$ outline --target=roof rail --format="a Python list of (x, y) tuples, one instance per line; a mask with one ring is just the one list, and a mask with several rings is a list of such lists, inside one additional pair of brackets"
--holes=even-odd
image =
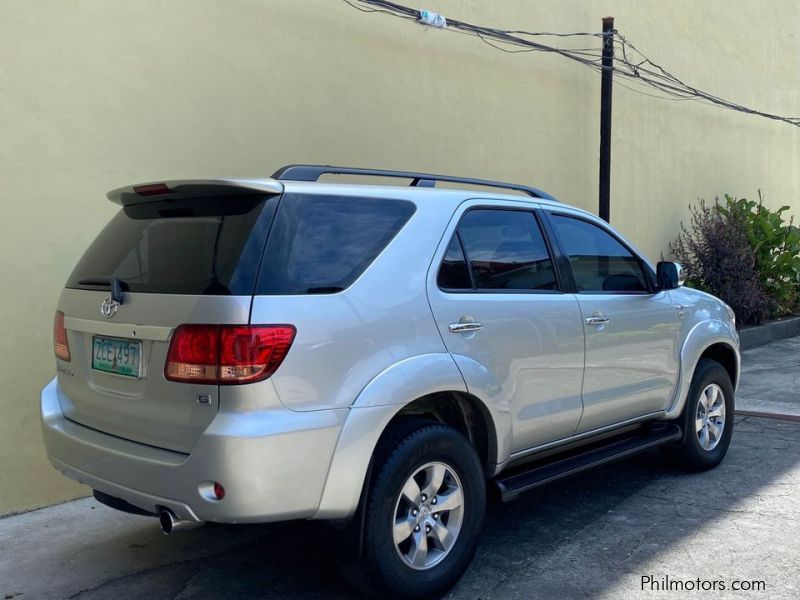
[(284, 181), (297, 181), (316, 182), (324, 174), (388, 177), (408, 179), (412, 180), (410, 186), (417, 187), (435, 187), (436, 182), (448, 182), (479, 186), (491, 187), (518, 191), (533, 197), (551, 200), (557, 200), (542, 190), (520, 184), (499, 182), (495, 181), (407, 171), (340, 167), (325, 165), (296, 164), (285, 166), (279, 169), (272, 175), (273, 179)]

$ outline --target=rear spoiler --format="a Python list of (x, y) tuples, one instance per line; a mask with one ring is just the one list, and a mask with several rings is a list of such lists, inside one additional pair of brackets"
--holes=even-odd
[(116, 189), (107, 193), (108, 199), (117, 204), (124, 206), (162, 200), (227, 195), (250, 194), (257, 192), (276, 195), (283, 193), (284, 185), (280, 182), (273, 179), (221, 179), (207, 180), (198, 179), (194, 180), (173, 180), (158, 182), (143, 183)]

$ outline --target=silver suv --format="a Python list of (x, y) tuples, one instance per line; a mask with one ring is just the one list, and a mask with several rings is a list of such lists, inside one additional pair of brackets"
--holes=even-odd
[[(734, 314), (720, 299), (682, 286), (679, 265), (663, 262), (655, 268), (621, 236), (600, 219), (527, 186), (415, 173), (293, 165), (266, 179), (169, 181), (122, 188), (108, 194), (121, 209), (79, 260), (60, 297), (53, 328), (57, 375), (41, 393), (42, 426), (49, 459), (64, 475), (93, 487), (97, 500), (120, 510), (159, 517), (164, 533), (206, 522), (251, 523), (296, 519), (328, 520), (354, 541), (351, 554), (339, 558), (349, 579), (374, 597), (429, 597), (445, 592), (463, 574), (475, 552), (484, 517), (487, 489), (505, 500), (555, 479), (657, 446), (671, 458), (696, 471), (718, 465), (729, 447), (740, 359)], [(318, 181), (331, 173), (408, 179), (412, 185), (345, 185)]]

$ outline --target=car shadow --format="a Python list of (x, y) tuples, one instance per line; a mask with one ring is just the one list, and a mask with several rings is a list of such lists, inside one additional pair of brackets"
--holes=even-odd
[[(800, 461), (800, 423), (739, 417), (729, 455), (719, 468), (703, 473), (688, 473), (668, 466), (656, 450), (526, 493), (513, 503), (490, 502), (484, 535), (472, 566), (448, 597), (452, 599), (505, 598), (604, 597), (625, 578), (633, 577), (679, 544), (691, 544), (699, 526), (728, 518), (745, 499), (761, 494)], [(167, 598), (194, 599), (229, 598), (246, 599), (288, 598), (301, 599), (358, 597), (340, 575), (334, 561), (343, 551), (334, 529), (322, 523), (292, 522), (256, 528), (231, 549), (121, 577), (75, 596), (81, 599)], [(238, 536), (243, 527), (216, 525), (160, 539), (160, 551), (189, 544), (200, 544), (217, 536)]]

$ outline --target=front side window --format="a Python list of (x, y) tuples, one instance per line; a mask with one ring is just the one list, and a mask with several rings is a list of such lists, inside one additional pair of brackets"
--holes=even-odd
[(635, 256), (613, 236), (599, 226), (580, 219), (557, 214), (552, 214), (552, 224), (564, 252), (568, 256), (578, 292), (644, 292), (648, 290), (647, 281), (639, 259)]
[[(558, 289), (554, 267), (536, 218), (532, 212), (515, 210), (478, 209), (467, 212), (462, 218), (450, 244), (439, 273), (439, 284), (441, 288), (463, 289), (468, 286), (476, 290), (552, 291)], [(458, 266), (467, 262), (470, 268), (466, 273)], [(458, 285), (445, 285), (450, 281)]]

